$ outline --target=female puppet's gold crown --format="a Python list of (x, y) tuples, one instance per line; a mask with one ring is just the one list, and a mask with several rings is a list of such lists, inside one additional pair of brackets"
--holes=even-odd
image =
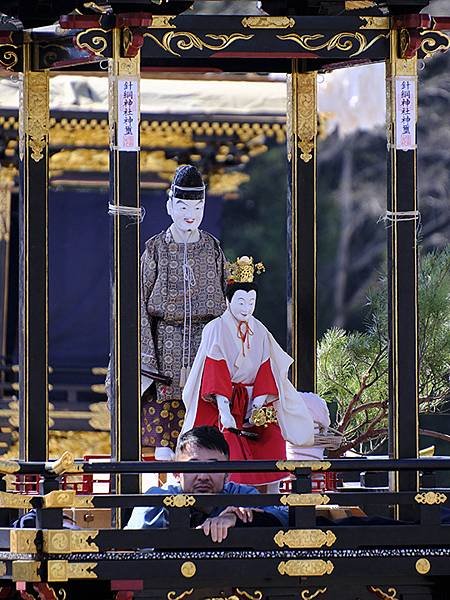
[(255, 271), (258, 275), (265, 271), (265, 268), (262, 262), (254, 264), (253, 257), (243, 256), (237, 258), (235, 262), (228, 264), (229, 274), (228, 283), (252, 283), (254, 279)]

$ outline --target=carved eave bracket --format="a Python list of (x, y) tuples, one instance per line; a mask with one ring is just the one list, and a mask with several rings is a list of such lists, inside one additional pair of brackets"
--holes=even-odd
[(434, 17), (424, 14), (397, 17), (394, 22), (394, 28), (400, 29), (399, 42), (399, 57), (408, 59), (417, 55), (418, 58), (426, 58), (430, 57), (437, 52), (444, 52), (450, 49), (450, 37), (445, 30), (450, 31), (450, 18), (444, 17)]

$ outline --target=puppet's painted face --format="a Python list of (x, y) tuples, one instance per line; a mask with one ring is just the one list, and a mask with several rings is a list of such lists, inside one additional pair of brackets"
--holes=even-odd
[(185, 200), (174, 198), (170, 198), (167, 203), (167, 212), (171, 217), (176, 227), (180, 230), (185, 232), (197, 230), (202, 222), (204, 212), (205, 202), (203, 199), (199, 200)]
[(229, 303), (229, 308), (233, 316), (239, 321), (247, 321), (254, 311), (256, 303), (256, 291), (254, 290), (247, 291), (243, 290), (237, 290), (232, 297), (231, 301)]

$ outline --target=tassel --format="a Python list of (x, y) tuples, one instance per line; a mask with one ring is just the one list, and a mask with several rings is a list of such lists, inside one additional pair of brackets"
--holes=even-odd
[(180, 388), (183, 388), (185, 386), (187, 378), (187, 368), (183, 366), (181, 369), (180, 374), (180, 383), (179, 381)]
[(192, 367), (188, 366), (186, 368), (186, 382), (189, 376), (191, 371), (191, 368)]

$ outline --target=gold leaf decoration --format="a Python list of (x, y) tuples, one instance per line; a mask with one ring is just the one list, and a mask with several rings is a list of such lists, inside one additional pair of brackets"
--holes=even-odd
[(181, 54), (173, 49), (172, 44), (178, 51), (187, 51), (196, 48), (201, 51), (207, 49), (218, 52), (223, 50), (238, 40), (248, 40), (253, 38), (253, 34), (247, 35), (239, 33), (225, 34), (207, 34), (204, 36), (216, 44), (204, 40), (194, 33), (188, 32), (179, 32), (171, 31), (165, 33), (160, 41), (153, 33), (145, 32), (143, 35), (153, 40), (159, 47), (175, 56), (181, 56)]
[(422, 40), (420, 48), (424, 53), (426, 57), (430, 57), (436, 52), (443, 52), (449, 50), (450, 46), (450, 36), (443, 31), (435, 30), (424, 30), (419, 33), (424, 39)]
[(186, 590), (180, 594), (178, 596), (176, 591), (169, 591), (167, 595), (167, 600), (182, 600), (187, 596), (191, 595), (193, 593), (194, 589), (192, 588), (187, 590)]
[(311, 593), (308, 589), (302, 590), (301, 595), (301, 599), (304, 600), (312, 600), (318, 596), (325, 593), (327, 590), (326, 586), (323, 588), (319, 588), (315, 591)]
[(415, 566), (416, 570), (419, 574), (424, 575), (428, 574), (431, 568), (431, 565), (429, 560), (424, 558), (421, 558), (416, 561)]
[(296, 577), (307, 576), (320, 576), (333, 573), (334, 567), (331, 561), (317, 560), (289, 560), (287, 561), (281, 561), (278, 566), (278, 570), (281, 575), (296, 576)]
[(389, 29), (390, 25), (389, 24), (389, 17), (365, 16), (358, 17), (365, 23), (359, 27), (361, 29)]
[(276, 464), (277, 469), (280, 470), (295, 471), (295, 469), (311, 469), (311, 471), (323, 471), (327, 470), (331, 467), (331, 463), (327, 461), (277, 461)]
[(281, 496), (280, 501), (283, 505), (292, 506), (315, 506), (324, 505), (329, 503), (330, 499), (327, 495), (321, 494), (310, 493), (306, 494), (290, 494)]
[(18, 63), (19, 59), (17, 51), (19, 46), (9, 43), (5, 44), (0, 44), (0, 67), (6, 70), (12, 70)]
[(427, 491), (428, 492), (418, 493), (415, 497), (415, 501), (420, 504), (432, 505), (445, 503), (448, 497), (443, 493), (439, 492)]
[(285, 532), (279, 531), (274, 537), (275, 543), (280, 547), (286, 546), (290, 548), (320, 548), (324, 546), (330, 547), (336, 542), (336, 537), (334, 533), (329, 530), (325, 532), (321, 530), (308, 530), (290, 530)]
[(29, 72), (24, 74), (23, 85), (24, 106), (26, 107), (25, 124), (25, 134), (28, 138), (28, 142), (31, 152), (31, 157), (35, 162), (39, 162), (44, 156), (44, 149), (48, 146), (49, 124), (49, 79), (48, 72)]
[(382, 600), (398, 600), (397, 594), (397, 590), (394, 588), (388, 588), (386, 592), (381, 589), (381, 588), (373, 586), (369, 586), (369, 590)]
[[(328, 40), (324, 34), (304, 34), (292, 33), (275, 36), (281, 40), (286, 41), (292, 41), (296, 43), (306, 51), (315, 52), (325, 49), (330, 51), (335, 49), (346, 53), (350, 52), (349, 58), (363, 54), (365, 52), (380, 39), (389, 37), (389, 32), (380, 34), (368, 41), (365, 35), (359, 32), (342, 32), (332, 36)], [(314, 44), (314, 42), (321, 40), (319, 44)]]
[(169, 507), (173, 507), (180, 508), (189, 507), (194, 505), (196, 501), (194, 496), (192, 496), (181, 494), (175, 494), (177, 495), (167, 496), (163, 501), (164, 505)]
[(291, 28), (295, 26), (295, 19), (289, 17), (283, 16), (250, 16), (242, 19), (241, 23), (244, 27), (252, 29), (282, 29)]
[[(107, 34), (112, 30), (92, 29), (87, 29), (78, 34), (75, 39), (75, 43), (79, 48), (87, 51), (96, 56), (102, 56), (102, 54), (108, 45), (108, 39)], [(98, 33), (93, 36), (90, 35), (94, 30)]]
[(181, 573), (184, 577), (189, 578), (193, 577), (196, 573), (196, 564), (190, 561), (187, 561), (182, 564), (180, 569)]

